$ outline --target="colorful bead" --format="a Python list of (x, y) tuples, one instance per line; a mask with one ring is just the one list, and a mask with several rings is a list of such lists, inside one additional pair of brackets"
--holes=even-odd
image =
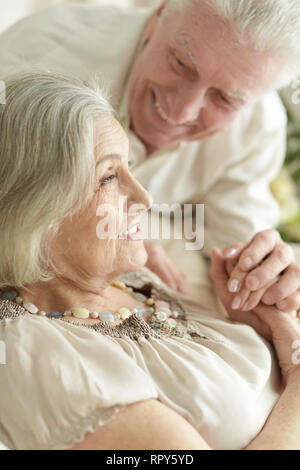
[(162, 311), (158, 311), (157, 313), (156, 311), (156, 316), (158, 320), (163, 322), (166, 321), (167, 317), (166, 313)]
[(137, 292), (133, 292), (132, 295), (135, 299), (141, 302), (146, 302), (147, 298), (147, 297), (142, 294)]
[(128, 308), (122, 307), (124, 308), (120, 308), (118, 312), (121, 316), (121, 319), (126, 319), (130, 317), (131, 316), (131, 312)]
[(24, 302), (23, 305), (23, 307), (27, 310), (32, 314), (37, 314), (37, 313), (39, 309), (32, 303), (28, 302)]
[(63, 314), (62, 312), (52, 312), (48, 314), (47, 317), (49, 318), (53, 318), (58, 319), (62, 318)]
[(169, 326), (173, 328), (177, 326), (177, 324), (176, 320), (175, 320), (172, 318), (168, 318), (167, 323)]
[(15, 299), (18, 295), (17, 291), (13, 289), (9, 289), (11, 290), (6, 291), (1, 294), (1, 299), (6, 300), (10, 300), (10, 301)]
[(93, 313), (92, 311), (90, 315), (91, 317), (91, 318), (95, 319), (99, 318), (99, 313), (95, 311), (93, 311)]
[(126, 289), (126, 286), (124, 282), (117, 280), (115, 281), (113, 281), (112, 284), (113, 286), (118, 288), (122, 290)]
[(39, 310), (38, 313), (38, 315), (42, 316), (46, 316), (46, 312), (41, 310)]
[(172, 316), (171, 315), (171, 310), (168, 308), (164, 307), (160, 307), (159, 311), (161, 311), (165, 312), (168, 317)]
[(153, 314), (155, 310), (153, 310), (155, 309), (151, 307), (149, 308), (145, 311), (149, 314)]
[(75, 307), (77, 308), (72, 308), (71, 311), (74, 317), (81, 319), (85, 319), (89, 318), (89, 310), (85, 308), (81, 307)]
[(115, 322), (114, 321), (114, 316), (112, 312), (108, 311), (101, 311), (99, 315), (101, 321), (111, 323)]
[(172, 318), (176, 319), (176, 317), (177, 319), (179, 315), (177, 311), (173, 310), (171, 314)]
[(185, 313), (184, 312), (180, 307), (176, 306), (176, 309), (174, 309), (178, 314), (178, 316), (183, 317), (185, 316)]
[(63, 316), (71, 316), (72, 314), (71, 310), (67, 310), (63, 312)]
[(147, 304), (147, 305), (151, 306), (155, 304), (155, 302), (153, 298), (148, 298), (146, 302)]
[(23, 301), (22, 297), (18, 296), (15, 298), (15, 302), (18, 304), (22, 304), (23, 302)]

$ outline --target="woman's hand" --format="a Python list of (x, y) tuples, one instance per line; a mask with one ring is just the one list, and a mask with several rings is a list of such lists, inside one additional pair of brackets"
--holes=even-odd
[(149, 241), (145, 241), (145, 248), (148, 255), (148, 259), (146, 265), (149, 269), (159, 276), (168, 286), (177, 291), (188, 296), (189, 292), (189, 287), (186, 278), (185, 274), (179, 270), (175, 264), (168, 256), (165, 251), (160, 244), (153, 242)]
[(264, 305), (275, 306), (280, 310), (286, 312), (296, 311), (300, 309), (300, 267), (294, 260), (293, 252), (289, 245), (282, 241), (277, 231), (273, 230), (266, 230), (255, 235), (249, 244), (239, 243), (226, 248), (223, 252), (226, 258), (226, 270), (229, 275), (228, 284), (228, 291), (235, 294), (232, 300), (232, 307), (247, 311), (253, 310), (261, 300)]
[(231, 308), (233, 296), (228, 290), (228, 281), (229, 277), (226, 270), (226, 260), (222, 253), (215, 248), (212, 252), (211, 270), (210, 273), (216, 287), (219, 296), (232, 320), (250, 325), (260, 334), (273, 342), (277, 355), (282, 374), (286, 382), (293, 376), (300, 375), (300, 322), (298, 318), (291, 314), (284, 313), (273, 307), (267, 306), (260, 303), (253, 311), (249, 312)]

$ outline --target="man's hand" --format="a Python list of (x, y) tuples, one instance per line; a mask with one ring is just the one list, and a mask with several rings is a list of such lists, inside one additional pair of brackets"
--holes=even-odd
[(232, 300), (231, 308), (246, 311), (252, 310), (258, 305), (260, 301), (264, 304), (270, 306), (272, 305), (282, 311), (291, 313), (300, 309), (300, 266), (295, 263), (292, 249), (285, 243), (281, 239), (277, 231), (273, 230), (266, 230), (255, 235), (249, 244), (239, 243), (226, 248), (223, 253), (226, 259), (225, 267), (229, 277), (227, 284), (228, 291), (235, 294)]
[(157, 243), (149, 241), (145, 241), (145, 247), (148, 254), (148, 260), (146, 266), (163, 280), (168, 286), (177, 291), (188, 296), (189, 292), (189, 287), (186, 278), (185, 274), (180, 271), (172, 260), (168, 256), (162, 246)]
[(266, 306), (260, 303), (253, 311), (249, 312), (231, 308), (233, 294), (228, 291), (228, 276), (226, 268), (226, 261), (221, 251), (213, 248), (212, 255), (210, 273), (216, 287), (219, 297), (226, 309), (231, 319), (234, 321), (247, 324), (253, 327), (256, 331), (267, 339), (273, 342), (285, 382), (296, 373), (299, 377), (300, 369), (300, 364), (292, 361), (294, 351), (293, 346), (294, 342), (300, 343), (300, 320), (291, 314), (283, 313), (274, 307)]

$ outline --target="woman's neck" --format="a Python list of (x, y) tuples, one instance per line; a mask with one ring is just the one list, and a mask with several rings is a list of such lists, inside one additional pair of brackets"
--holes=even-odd
[(64, 278), (56, 278), (47, 282), (39, 282), (26, 286), (26, 289), (17, 289), (24, 300), (34, 303), (39, 310), (44, 310), (46, 313), (54, 311), (63, 311), (68, 310), (74, 307), (85, 307), (91, 311), (100, 309), (105, 307), (109, 301), (112, 287), (109, 282), (100, 281), (96, 284), (95, 282), (86, 283), (78, 282)]
[(111, 285), (111, 281), (100, 281), (97, 284), (93, 283), (86, 284), (71, 282), (67, 279), (58, 278), (45, 283), (37, 283), (25, 287), (31, 291), (23, 289), (17, 289), (24, 301), (32, 302), (39, 310), (43, 310), (47, 313), (54, 312), (62, 312), (77, 307), (83, 307), (89, 310), (90, 312), (95, 311), (99, 312), (106, 310), (117, 312), (122, 306), (131, 309), (143, 303), (139, 302), (128, 293), (117, 288)]

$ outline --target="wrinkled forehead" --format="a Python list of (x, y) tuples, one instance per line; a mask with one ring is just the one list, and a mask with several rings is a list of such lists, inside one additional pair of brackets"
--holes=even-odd
[(187, 35), (192, 42), (195, 48), (200, 47), (203, 42), (207, 41), (207, 43), (212, 45), (219, 41), (223, 46), (226, 41), (226, 46), (239, 48), (243, 47), (239, 39), (238, 29), (230, 24), (228, 20), (223, 18), (210, 7), (204, 3), (199, 2), (181, 11), (177, 11), (167, 18), (164, 21), (161, 25), (172, 37), (180, 35)]
[(97, 158), (105, 157), (106, 155), (115, 154), (119, 154), (122, 156), (127, 156), (128, 152), (128, 147), (129, 145), (127, 136), (122, 127), (116, 119), (112, 116), (107, 116), (102, 118), (95, 120), (94, 125), (94, 143), (95, 151)]

